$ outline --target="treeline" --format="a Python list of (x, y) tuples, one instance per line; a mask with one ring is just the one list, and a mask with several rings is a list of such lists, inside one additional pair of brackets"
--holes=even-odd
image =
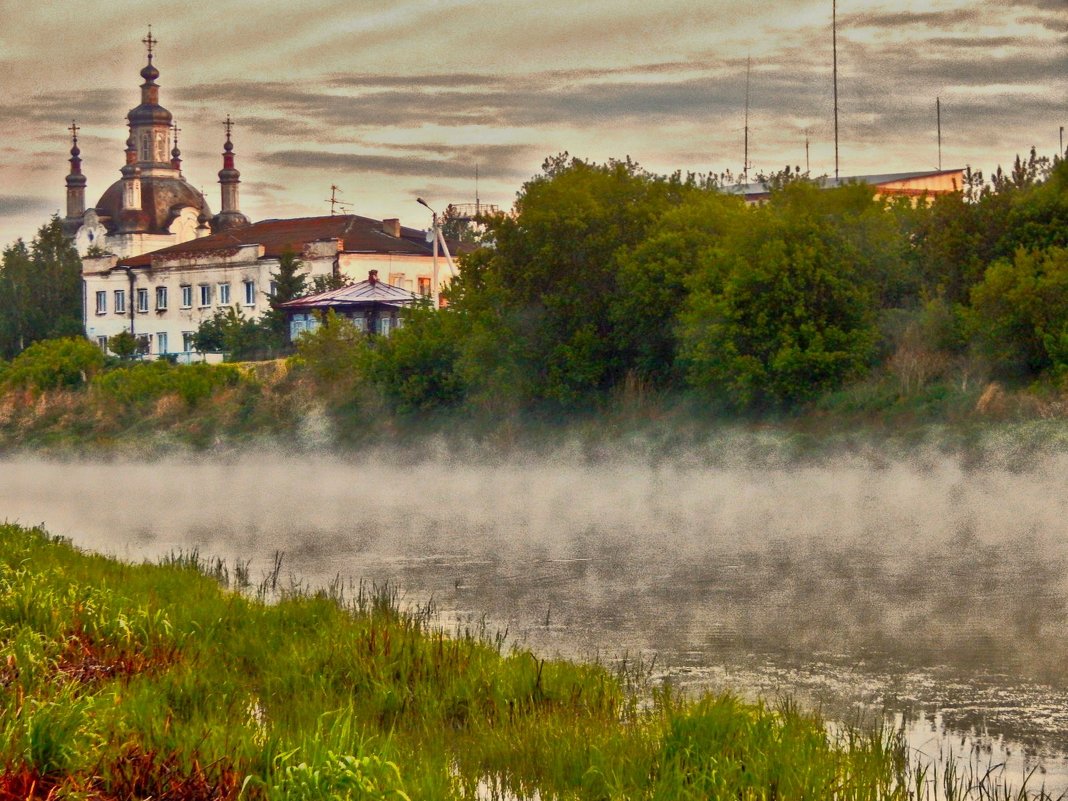
[(448, 308), (439, 313), (418, 309), (394, 336), (368, 344), (338, 332), (345, 324), (334, 319), (303, 346), (321, 355), (333, 342), (351, 341), (367, 352), (353, 359), (396, 410), (404, 412), (460, 403), (495, 410), (542, 404), (560, 408), (589, 408), (625, 393), (688, 392), (727, 411), (793, 410), (858, 382), (875, 382), (889, 395), (904, 396), (954, 376), (1022, 382), (1060, 378), (1068, 368), (1068, 165), (1030, 155), (1007, 174), (998, 169), (989, 183), (970, 171), (962, 192), (915, 204), (909, 198), (880, 199), (864, 184), (827, 190), (788, 171), (768, 181), (779, 186), (765, 205), (751, 206), (691, 176), (653, 176), (628, 160), (599, 165), (566, 156), (554, 158), (520, 191), (514, 214), (485, 220), (485, 247), (463, 258), (461, 274), (447, 291)]
[(29, 246), (21, 239), (4, 249), (0, 263), (0, 357), (10, 358), (35, 342), (55, 337), (76, 336), (83, 333), (81, 264), (77, 253), (63, 232), (59, 218), (55, 216), (41, 228)]

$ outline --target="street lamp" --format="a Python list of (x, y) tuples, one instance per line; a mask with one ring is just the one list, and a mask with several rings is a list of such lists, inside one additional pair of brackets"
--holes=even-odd
[(419, 197), (416, 202), (431, 211), (432, 215), (433, 238), (432, 253), (432, 282), (431, 291), (434, 302), (435, 310), (440, 306), (439, 287), (438, 260), (439, 235), (438, 224), (438, 214), (423, 198)]

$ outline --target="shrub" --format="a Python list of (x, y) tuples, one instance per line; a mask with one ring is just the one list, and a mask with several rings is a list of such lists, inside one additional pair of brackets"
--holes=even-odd
[(78, 337), (39, 341), (27, 348), (12, 361), (3, 378), (4, 384), (9, 387), (34, 389), (41, 391), (60, 388), (73, 388), (89, 382), (103, 367), (105, 358), (101, 350), (86, 339)]
[(296, 341), (296, 361), (305, 366), (320, 382), (333, 383), (346, 379), (351, 381), (357, 376), (359, 365), (367, 349), (367, 337), (349, 320), (329, 311), (316, 330), (303, 333)]
[(193, 405), (215, 393), (220, 387), (237, 385), (243, 378), (238, 368), (228, 365), (211, 365), (205, 364), (173, 365), (163, 359), (158, 361), (137, 363), (115, 369), (97, 376), (93, 382), (93, 390), (124, 404), (137, 404), (155, 400), (165, 395), (176, 394), (189, 405)]

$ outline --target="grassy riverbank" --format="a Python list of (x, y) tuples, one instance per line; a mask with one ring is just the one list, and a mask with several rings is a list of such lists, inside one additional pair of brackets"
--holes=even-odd
[(774, 707), (746, 704), (727, 695), (681, 700), (665, 689), (647, 687), (639, 669), (618, 669), (541, 659), (478, 631), (444, 635), (432, 627), (428, 610), (402, 611), (389, 591), (282, 594), (275, 604), (263, 601), (276, 590), (269, 575), (256, 591), (241, 565), (226, 568), (180, 557), (165, 565), (132, 565), (81, 552), (39, 530), (0, 526), (0, 798), (198, 799), (259, 798), (386, 798), (439, 799), (484, 797), (601, 798), (905, 798), (911, 780), (903, 745), (890, 735), (850, 732), (832, 739), (823, 722), (785, 702)]

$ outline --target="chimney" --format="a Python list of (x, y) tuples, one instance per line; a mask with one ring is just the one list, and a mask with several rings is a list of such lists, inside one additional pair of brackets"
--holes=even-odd
[(368, 281), (371, 286), (375, 286), (378, 282), (378, 270), (373, 269), (368, 272)]
[(387, 234), (396, 238), (401, 238), (401, 226), (399, 218), (382, 219), (382, 230)]

